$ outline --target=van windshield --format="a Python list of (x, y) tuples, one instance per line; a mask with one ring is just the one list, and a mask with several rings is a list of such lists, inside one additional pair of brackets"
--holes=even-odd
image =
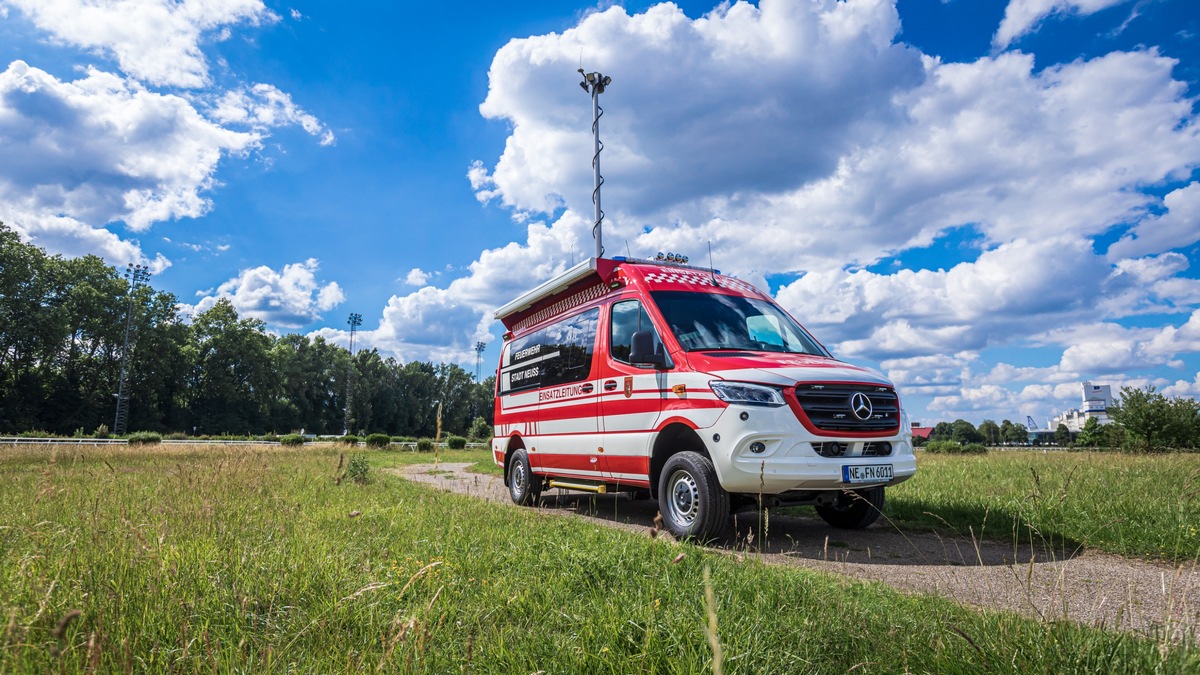
[(653, 291), (651, 295), (682, 348), (687, 351), (722, 350), (766, 351), (829, 356), (827, 352), (793, 320), (774, 303), (756, 299), (730, 295), (681, 291)]

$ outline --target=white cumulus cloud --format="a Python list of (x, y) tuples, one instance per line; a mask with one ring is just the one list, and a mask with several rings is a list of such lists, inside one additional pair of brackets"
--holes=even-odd
[(205, 87), (210, 81), (207, 61), (200, 46), (206, 35), (216, 40), (227, 38), (229, 27), (277, 21), (278, 17), (259, 0), (0, 0), (4, 4), (17, 9), (58, 42), (79, 47), (114, 58), (123, 72), (148, 84), (192, 88)]
[(412, 268), (404, 278), (404, 283), (413, 286), (423, 286), (427, 283), (431, 276), (430, 274), (418, 268)]
[(1161, 252), (1188, 246), (1200, 240), (1200, 183), (1194, 182), (1185, 187), (1169, 192), (1162, 201), (1167, 211), (1160, 216), (1147, 218), (1138, 223), (1132, 231), (1110, 247), (1108, 254), (1110, 258), (1117, 260)]
[[(452, 281), (444, 288), (426, 286), (408, 294), (392, 296), (383, 311), (376, 328), (358, 332), (358, 339), (364, 347), (373, 347), (407, 360), (422, 359), (451, 362), (465, 362), (474, 358), (474, 346), (477, 341), (490, 342), (494, 337), (488, 332), (494, 323), (494, 310), (520, 293), (567, 269), (580, 245), (578, 233), (585, 228), (585, 223), (570, 213), (551, 225), (536, 221), (527, 225), (526, 244), (511, 243), (502, 247), (486, 250), (470, 266), (468, 275)], [(340, 344), (348, 344), (348, 331), (324, 328), (313, 333)], [(412, 269), (408, 279), (427, 278), (427, 273)]]
[(158, 222), (204, 216), (210, 209), (220, 161), (230, 156), (243, 157), (260, 147), (275, 127), (298, 125), (325, 145), (334, 143), (334, 133), (275, 86), (261, 83), (225, 91), (213, 88), (203, 47), (231, 36), (231, 30), (278, 20), (260, 0), (0, 0), (0, 7), (26, 19), (51, 42), (78, 47), (114, 59), (121, 72), (109, 72), (110, 64), (76, 66), (84, 74), (67, 82), (23, 61), (12, 61), (0, 75), (0, 145), (6, 152), (0, 167), (0, 218), (52, 253), (72, 255), (95, 252), (110, 262), (145, 261), (160, 269), (170, 264), (161, 254), (144, 255), (140, 241), (124, 239), (106, 227), (118, 222), (138, 233)]
[(270, 325), (285, 328), (300, 327), (321, 319), (321, 313), (337, 306), (346, 299), (338, 282), (323, 283), (317, 280), (318, 261), (311, 258), (305, 261), (286, 265), (278, 271), (266, 266), (261, 266), (242, 270), (238, 276), (223, 283), (212, 293), (201, 298), (195, 305), (181, 308), (187, 313), (196, 314), (211, 308), (221, 298), (228, 298), (241, 316), (261, 319)]
[[(517, 220), (548, 212), (581, 222), (576, 236), (587, 239), (591, 217), (591, 107), (577, 86), (579, 61), (614, 78), (601, 98), (606, 242), (611, 252), (681, 251), (701, 260), (710, 242), (717, 267), (757, 281), (787, 274), (777, 297), (840, 356), (877, 361), (901, 383), (947, 410), (981, 409), (998, 389), (1010, 392), (997, 401), (1027, 410), (1046, 404), (1106, 361), (1099, 343), (1046, 338), (1042, 344), (1062, 349), (1062, 363), (1037, 369), (980, 365), (987, 350), (1028, 346), (1030, 328), (1107, 326), (1135, 314), (1186, 314), (1200, 306), (1200, 282), (1187, 275), (1187, 248), (1196, 242), (1196, 187), (1189, 184), (1200, 153), (1200, 122), (1173, 60), (1151, 46), (1058, 64), (1036, 64), (1032, 55), (1006, 51), (964, 63), (948, 63), (898, 42), (896, 4), (885, 0), (764, 1), (725, 3), (697, 20), (668, 3), (631, 16), (619, 6), (593, 13), (566, 31), (510, 41), (493, 59), (482, 114), (512, 127), (503, 152), (494, 163), (474, 162), (467, 176), (481, 203), (510, 208)], [(886, 271), (875, 264), (941, 242), (969, 241), (968, 255), (944, 266)], [(1152, 353), (1152, 333), (1120, 335), (1134, 344), (1115, 346), (1107, 358), (1131, 368), (1177, 365), (1178, 358)], [(1042, 17), (1056, 11), (1097, 12), (1103, 2), (1013, 3), (1010, 14)], [(1049, 384), (1046, 392), (1021, 391), (1016, 370)], [(1103, 251), (1096, 242), (1116, 231), (1126, 235)], [(472, 274), (450, 286), (460, 294), (475, 285)]]
[(321, 145), (333, 145), (336, 136), (322, 122), (296, 105), (290, 95), (271, 85), (259, 83), (253, 86), (223, 93), (210, 112), (213, 119), (224, 124), (243, 125), (261, 133), (275, 127), (298, 125), (311, 135), (319, 137)]
[(1131, 0), (1011, 0), (1006, 8), (1004, 17), (993, 39), (993, 45), (998, 48), (1006, 48), (1016, 39), (1035, 30), (1044, 19), (1051, 15), (1073, 13), (1085, 16)]
[(893, 274), (845, 270), (813, 272), (777, 290), (777, 300), (821, 339), (833, 341), (842, 355), (875, 358), (901, 358), (980, 349), (1025, 333), (1027, 328), (1013, 317), (1038, 317), (1037, 321), (1066, 320), (1090, 313), (1103, 288), (1093, 281), (1105, 278), (1110, 268), (1086, 240), (1065, 237), (1036, 242), (1018, 240), (981, 254), (977, 261), (960, 263), (949, 270), (902, 270)]
[(1069, 236), (1092, 236), (1176, 207), (1144, 187), (1186, 177), (1200, 154), (1200, 129), (1184, 82), (1173, 79), (1175, 61), (1150, 48), (1035, 69), (1033, 56), (1013, 52), (950, 65), (894, 42), (898, 21), (893, 3), (880, 1), (790, 3), (766, 0), (758, 8), (739, 2), (693, 21), (673, 5), (659, 5), (633, 17), (617, 6), (590, 16), (568, 31), (512, 41), (498, 52), (489, 71), (490, 89), (480, 111), (513, 127), (496, 165), (472, 164), (467, 175), (480, 201), (505, 204), (521, 215), (532, 212), (591, 214), (590, 105), (575, 83), (580, 50), (615, 78), (601, 98), (606, 230), (610, 250), (624, 239), (640, 255), (664, 249), (696, 253), (711, 243), (720, 267), (737, 272), (801, 272), (869, 264), (904, 250), (927, 245), (945, 232), (971, 225), (991, 244)]
[(743, 2), (721, 6), (701, 19), (691, 20), (674, 4), (660, 4), (632, 17), (618, 6), (590, 15), (568, 31), (511, 41), (496, 54), (489, 72), (489, 94), (480, 108), (485, 117), (508, 120), (513, 129), (503, 154), (490, 172), (474, 166), (472, 181), (483, 197), (494, 195), (516, 209), (549, 212), (564, 204), (586, 214), (591, 200), (590, 104), (578, 85), (577, 65), (582, 51), (585, 63), (598, 65), (615, 79), (600, 101), (607, 111), (600, 123), (605, 146), (601, 164), (607, 176), (606, 204), (642, 215), (740, 190), (781, 191), (830, 173), (840, 158), (874, 128), (887, 125), (900, 111), (892, 105), (892, 95), (918, 84), (924, 76), (918, 51), (892, 42), (900, 24), (894, 6), (881, 0), (794, 2), (767, 0), (756, 7)]
[(0, 145), (6, 149), (5, 161), (0, 162), (0, 219), (22, 229), (34, 242), (57, 254), (99, 253), (115, 264), (141, 258), (140, 245), (120, 239), (100, 226), (121, 220), (133, 231), (143, 231), (156, 221), (204, 215), (211, 206), (207, 193), (221, 157), (243, 154), (260, 144), (260, 134), (227, 129), (206, 119), (185, 98), (149, 91), (135, 82), (93, 69), (76, 81), (64, 82), (19, 60), (0, 73)]

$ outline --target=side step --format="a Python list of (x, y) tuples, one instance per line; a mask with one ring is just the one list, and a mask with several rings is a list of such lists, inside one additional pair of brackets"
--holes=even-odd
[(555, 479), (550, 479), (549, 484), (549, 488), (557, 488), (584, 491), (600, 494), (607, 494), (607, 487), (605, 483), (575, 482), (571, 482)]

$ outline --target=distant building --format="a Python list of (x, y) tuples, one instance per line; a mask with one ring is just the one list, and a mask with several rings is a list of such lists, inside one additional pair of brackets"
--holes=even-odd
[(1096, 418), (1099, 424), (1104, 425), (1111, 421), (1108, 415), (1108, 409), (1114, 405), (1111, 389), (1110, 385), (1097, 385), (1085, 381), (1081, 383), (1082, 401), (1080, 408), (1068, 410), (1051, 419), (1048, 429), (1055, 430), (1059, 424), (1064, 424), (1072, 433), (1081, 431), (1088, 418)]
[(930, 435), (934, 429), (933, 427), (927, 427), (918, 422), (912, 422), (911, 427), (912, 433), (914, 437), (919, 437), (928, 440)]

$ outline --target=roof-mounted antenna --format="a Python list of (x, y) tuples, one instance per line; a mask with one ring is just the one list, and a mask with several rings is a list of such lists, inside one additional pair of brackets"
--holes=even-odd
[(602, 231), (601, 226), (604, 214), (601, 208), (600, 190), (604, 181), (601, 175), (599, 159), (603, 146), (599, 139), (599, 119), (603, 115), (603, 111), (598, 102), (599, 94), (603, 93), (606, 87), (611, 84), (611, 78), (598, 72), (587, 73), (581, 66), (577, 71), (584, 77), (579, 86), (591, 94), (593, 111), (593, 120), (592, 129), (594, 140), (594, 153), (592, 163), (594, 171), (594, 189), (593, 193), (594, 213), (594, 221), (593, 234), (595, 241), (595, 258), (603, 257)]
[(713, 263), (711, 245), (711, 240), (708, 240), (707, 245), (708, 243), (709, 270), (710, 268), (711, 281), (714, 286), (719, 286), (715, 270)]

